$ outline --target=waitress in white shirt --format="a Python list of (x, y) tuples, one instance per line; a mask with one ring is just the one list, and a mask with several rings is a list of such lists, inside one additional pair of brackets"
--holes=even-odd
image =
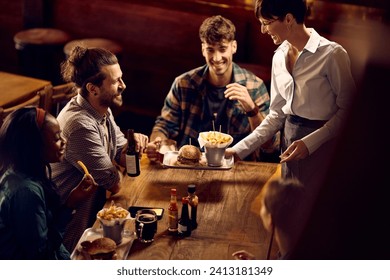
[(279, 45), (273, 57), (272, 65), (270, 113), (252, 133), (234, 146), (226, 150), (226, 156), (234, 156), (239, 159), (243, 159), (273, 136), (278, 131), (283, 129), (283, 138), (281, 160), (283, 177), (293, 177), (298, 179), (304, 184), (308, 197), (308, 207), (313, 202), (322, 184), (327, 171), (327, 167), (331, 159), (336, 136), (344, 124), (355, 91), (355, 84), (351, 73), (349, 56), (342, 46), (319, 35), (314, 29), (308, 28), (304, 24), (307, 8), (305, 0), (256, 0), (255, 14), (261, 24), (261, 32), (270, 35), (275, 45)]

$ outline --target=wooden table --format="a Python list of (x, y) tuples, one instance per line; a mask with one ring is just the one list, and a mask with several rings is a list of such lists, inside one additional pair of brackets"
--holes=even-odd
[[(125, 176), (121, 191), (108, 199), (105, 207), (109, 207), (111, 200), (123, 207), (127, 207), (132, 205), (141, 206), (164, 207), (165, 211), (163, 218), (158, 223), (158, 230), (153, 243), (149, 244), (142, 244), (136, 240), (133, 244), (128, 259), (146, 260), (157, 259), (167, 260), (171, 259), (214, 260), (232, 259), (232, 253), (238, 250), (245, 249), (255, 254), (257, 259), (265, 259), (270, 241), (270, 234), (264, 229), (259, 215), (260, 205), (260, 193), (265, 183), (272, 177), (280, 177), (280, 164), (253, 162), (238, 162), (231, 170), (199, 170), (164, 168), (158, 164), (153, 164), (144, 156), (141, 161), (141, 175), (134, 178)], [(167, 210), (170, 198), (170, 188), (176, 188), (178, 195), (179, 216), (181, 211), (181, 197), (187, 195), (187, 184), (196, 184), (196, 193), (199, 197), (198, 216), (198, 227), (192, 233), (190, 237), (180, 238), (170, 235), (167, 229), (168, 221), (168, 214)], [(134, 232), (134, 221), (127, 221), (126, 227)], [(98, 221), (94, 226), (99, 226)]]
[(0, 71), (0, 107), (6, 108), (11, 107), (32, 97), (40, 90), (46, 86), (51, 85), (50, 81), (33, 78)]

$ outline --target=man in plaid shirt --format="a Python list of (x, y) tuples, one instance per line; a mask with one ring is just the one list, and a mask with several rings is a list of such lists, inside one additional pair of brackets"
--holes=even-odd
[[(233, 145), (242, 139), (258, 126), (268, 113), (269, 109), (270, 99), (267, 88), (262, 80), (249, 71), (238, 66), (232, 59), (237, 50), (237, 42), (235, 38), (235, 26), (230, 20), (218, 15), (206, 19), (200, 27), (199, 34), (202, 46), (202, 53), (206, 61), (205, 65), (189, 71), (179, 76), (175, 79), (165, 100), (161, 113), (157, 118), (150, 137), (150, 142), (147, 147), (147, 155), (152, 161), (157, 159), (157, 142), (166, 139), (176, 140), (178, 147), (189, 144), (190, 140), (192, 145), (199, 145), (197, 140), (199, 132), (216, 129), (229, 134), (234, 138)], [(278, 148), (278, 141), (274, 140), (263, 146), (260, 155), (260, 161), (264, 153), (274, 155)], [(252, 155), (246, 159), (255, 159)]]

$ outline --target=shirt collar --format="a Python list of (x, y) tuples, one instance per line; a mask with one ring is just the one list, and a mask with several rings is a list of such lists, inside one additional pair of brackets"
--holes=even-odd
[(290, 44), (286, 39), (284, 42), (283, 40), (283, 43), (277, 47), (277, 48), (274, 52), (276, 53), (278, 51), (282, 51), (284, 53), (288, 52), (288, 51)]
[(315, 53), (320, 44), (321, 37), (320, 36), (313, 28), (309, 28), (309, 30), (311, 34), (308, 41), (305, 46), (304, 49), (305, 49), (311, 52), (311, 53)]
[(233, 69), (232, 82), (235, 82), (244, 86), (246, 86), (246, 76), (243, 71), (241, 67), (235, 63), (233, 61)]
[(102, 123), (107, 119), (110, 117), (110, 109), (107, 110), (106, 117), (100, 115), (91, 105), (81, 94), (78, 94), (77, 97), (77, 103), (83, 108), (96, 119), (97, 122), (101, 124)]
[[(311, 53), (315, 53), (318, 48), (320, 45), (321, 36), (312, 28), (308, 28), (311, 34), (310, 35), (309, 39), (304, 48), (304, 50), (310, 51)], [(290, 44), (286, 39), (275, 51), (275, 52), (279, 50), (283, 51), (284, 53), (288, 52), (288, 51)]]

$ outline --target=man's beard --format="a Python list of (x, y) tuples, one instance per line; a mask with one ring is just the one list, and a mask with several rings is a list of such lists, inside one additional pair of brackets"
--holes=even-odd
[(123, 103), (122, 93), (121, 91), (120, 95), (116, 95), (108, 99), (101, 100), (100, 104), (103, 106), (105, 106), (111, 108), (117, 108), (121, 107)]
[(223, 63), (215, 64), (214, 62), (213, 66), (215, 75), (220, 76), (222, 76), (228, 71), (229, 67), (229, 66), (227, 61), (223, 61)]

